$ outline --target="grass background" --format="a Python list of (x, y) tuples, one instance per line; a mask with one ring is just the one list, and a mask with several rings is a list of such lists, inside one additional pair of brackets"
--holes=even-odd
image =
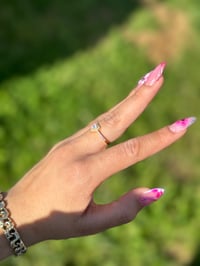
[[(200, 51), (200, 4), (198, 0), (189, 1), (183, 0), (150, 1), (112, 0), (103, 1), (91, 0), (68, 1), (60, 0), (9, 1), (1, 0), (0, 7), (0, 154), (1, 189), (6, 190), (11, 186), (47, 152), (56, 142), (70, 135), (86, 124), (97, 115), (103, 112), (125, 97), (143, 75), (161, 61), (167, 61), (164, 86), (153, 102), (136, 122), (127, 131), (119, 141), (155, 130), (180, 118), (193, 115), (199, 117), (200, 77), (199, 73)], [(4, 266), (11, 265), (29, 266), (33, 265), (44, 266), (53, 264), (57, 266), (115, 266), (128, 265), (181, 266), (186, 265), (195, 266), (200, 265), (200, 183), (199, 148), (200, 140), (199, 133), (200, 127), (198, 121), (188, 132), (184, 138), (164, 151), (112, 177), (100, 187), (95, 196), (98, 202), (107, 202), (117, 198), (132, 187), (145, 186), (166, 188), (166, 194), (161, 201), (147, 208), (131, 223), (94, 236), (63, 241), (45, 242), (31, 248), (26, 255), (18, 259), (10, 258), (0, 264)]]

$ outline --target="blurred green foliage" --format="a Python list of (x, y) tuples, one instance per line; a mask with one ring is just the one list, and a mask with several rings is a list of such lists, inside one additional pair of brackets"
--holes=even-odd
[[(200, 51), (200, 24), (199, 1), (154, 1), (98, 1), (80, 0), (79, 3), (63, 1), (10, 1), (2, 0), (0, 4), (0, 73), (0, 157), (1, 187), (4, 191), (11, 186), (28, 170), (58, 141), (70, 135), (85, 125), (97, 115), (103, 112), (125, 97), (140, 77), (153, 68), (159, 59), (168, 61), (168, 66), (165, 72), (165, 83), (163, 88), (140, 118), (127, 131), (119, 141), (150, 132), (185, 116), (199, 116), (200, 77), (199, 73)], [(134, 222), (93, 236), (71, 240), (42, 243), (31, 248), (27, 255), (18, 259), (10, 258), (0, 264), (4, 266), (54, 265), (59, 266), (99, 266), (144, 265), (165, 266), (200, 265), (200, 204), (199, 127), (197, 122), (188, 132), (184, 138), (166, 150), (112, 177), (99, 188), (95, 196), (97, 202), (108, 202), (117, 198), (131, 188), (140, 186), (161, 187), (166, 188), (166, 195), (155, 205), (150, 206), (140, 213)], [(164, 46), (162, 41), (167, 25), (160, 22), (158, 12), (169, 8), (172, 17), (165, 16), (171, 21), (175, 18), (172, 15), (181, 12), (184, 25), (188, 25), (188, 38), (184, 39), (178, 26), (173, 28), (173, 35), (168, 33)], [(157, 33), (157, 38), (152, 48), (152, 39), (145, 39), (145, 46), (142, 38)], [(181, 44), (173, 39), (182, 40)]]

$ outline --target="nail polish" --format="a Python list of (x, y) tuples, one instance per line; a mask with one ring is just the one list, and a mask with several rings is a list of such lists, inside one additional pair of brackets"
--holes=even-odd
[(183, 131), (190, 126), (196, 121), (196, 117), (187, 117), (189, 118), (185, 118), (177, 121), (169, 126), (170, 131), (174, 133), (177, 133)]
[(164, 62), (162, 63), (160, 63), (155, 69), (148, 73), (142, 78), (139, 80), (138, 85), (139, 87), (143, 85), (152, 86), (159, 80), (163, 73), (164, 69), (166, 65), (166, 63)]
[(153, 202), (158, 200), (164, 193), (164, 189), (162, 188), (154, 188), (152, 189), (151, 189), (147, 191), (145, 191), (140, 199), (140, 203), (144, 206), (151, 204)]

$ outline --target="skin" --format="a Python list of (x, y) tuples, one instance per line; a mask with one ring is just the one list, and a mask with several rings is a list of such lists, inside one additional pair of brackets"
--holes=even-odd
[[(52, 148), (48, 154), (36, 165), (5, 194), (5, 198), (7, 202), (7, 207), (10, 211), (23, 241), (28, 246), (50, 239), (64, 239), (97, 233), (112, 227), (120, 225), (132, 221), (140, 210), (144, 207), (141, 202), (144, 192), (150, 189), (144, 187), (131, 190), (117, 200), (105, 205), (99, 205), (94, 202), (93, 197), (94, 191), (107, 179), (112, 175), (158, 152), (176, 141), (185, 134), (186, 129), (175, 133), (170, 131), (168, 126), (146, 135), (137, 137), (111, 147), (107, 146), (102, 140), (97, 133), (91, 132), (89, 129), (92, 123), (99, 121), (101, 125), (101, 131), (111, 142), (115, 141), (139, 116), (155, 96), (163, 84), (163, 76), (158, 79), (153, 86), (146, 86), (136, 87), (124, 100), (107, 112), (101, 115), (84, 128), (72, 136), (60, 142)], [(12, 251), (8, 248), (8, 243), (1, 231), (0, 233), (0, 258), (1, 260), (11, 255)]]

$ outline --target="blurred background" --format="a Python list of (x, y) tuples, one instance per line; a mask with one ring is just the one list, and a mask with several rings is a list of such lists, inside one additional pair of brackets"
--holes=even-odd
[[(165, 82), (163, 88), (137, 122), (128, 129), (120, 141), (150, 132), (183, 117), (192, 116), (199, 118), (200, 103), (200, 4), (199, 0), (136, 1), (132, 0), (81, 0), (77, 1), (55, 0), (23, 0), (15, 1), (0, 0), (0, 176), (0, 185), (2, 190), (7, 190), (37, 162), (42, 158), (55, 143), (77, 131), (96, 116), (111, 107), (126, 96), (141, 77), (162, 61), (166, 61)], [(109, 230), (99, 235), (63, 241), (49, 241), (32, 247), (26, 255), (18, 259), (10, 258), (0, 264), (4, 266), (44, 266), (48, 265), (65, 266), (119, 266), (126, 265), (181, 266), (185, 265), (200, 266), (200, 138), (199, 134), (200, 126), (198, 120), (182, 139), (162, 152), (112, 177), (99, 188), (95, 196), (98, 203), (108, 202), (117, 198), (131, 188), (140, 186), (161, 187), (166, 188), (166, 194), (160, 201), (144, 209), (137, 217), (135, 221), (123, 226)]]

